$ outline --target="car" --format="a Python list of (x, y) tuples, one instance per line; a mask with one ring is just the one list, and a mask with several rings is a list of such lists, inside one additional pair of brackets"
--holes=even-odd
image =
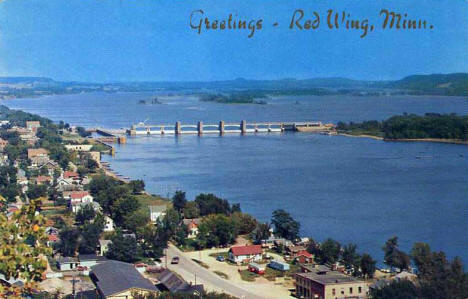
[(171, 264), (178, 264), (179, 262), (179, 257), (175, 256), (177, 257), (173, 257), (171, 261)]
[(222, 255), (218, 255), (216, 259), (217, 261), (224, 262), (225, 260), (225, 259)]

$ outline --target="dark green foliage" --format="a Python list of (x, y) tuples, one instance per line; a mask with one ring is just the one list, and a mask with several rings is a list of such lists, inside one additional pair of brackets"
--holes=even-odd
[(231, 212), (231, 208), (229, 203), (227, 200), (219, 198), (213, 194), (204, 194), (202, 193), (195, 198), (195, 202), (197, 203), (200, 213), (200, 216), (203, 216), (211, 214), (222, 214), (229, 215)]
[(246, 214), (239, 212), (234, 212), (230, 217), (231, 220), (236, 228), (237, 233), (242, 235), (249, 234), (253, 231), (254, 231), (257, 226), (257, 222), (255, 218), (248, 214)]
[(320, 262), (324, 264), (337, 262), (340, 258), (341, 252), (341, 247), (340, 243), (332, 239), (329, 238), (322, 242), (320, 246), (320, 250), (316, 256), (316, 257)]
[(267, 223), (257, 223), (257, 225), (255, 229), (252, 233), (252, 239), (253, 239), (255, 244), (260, 244), (262, 240), (268, 239), (268, 238), (270, 235), (270, 225)]
[(80, 224), (84, 224), (87, 222), (91, 221), (96, 215), (96, 214), (92, 205), (90, 204), (86, 204), (88, 205), (84, 205), (76, 214), (75, 220)]
[(47, 196), (47, 186), (45, 185), (43, 185), (29, 184), (27, 194), (28, 198), (32, 199), (36, 199), (40, 197), (44, 197)]
[(199, 227), (199, 233), (197, 237), (201, 246), (206, 248), (209, 247), (214, 247), (225, 246), (233, 243), (237, 235), (236, 227), (229, 217), (222, 214), (213, 214), (203, 218), (201, 223)]
[(111, 208), (112, 214), (112, 218), (117, 226), (121, 226), (123, 225), (125, 221), (125, 217), (126, 217), (139, 209), (140, 205), (138, 201), (133, 197), (122, 197), (113, 202), (113, 204)]
[[(414, 284), (407, 280), (397, 281), (395, 280), (388, 285), (380, 289), (371, 292), (370, 297), (373, 299), (414, 299), (419, 298), (417, 295), (417, 290)], [(435, 298), (440, 298), (438, 297), (432, 297)]]
[(143, 180), (133, 180), (129, 182), (129, 186), (132, 191), (133, 194), (139, 194), (144, 191), (145, 187), (145, 184)]
[(279, 209), (274, 211), (273, 210), (271, 223), (275, 228), (275, 232), (277, 235), (289, 240), (295, 240), (299, 238), (300, 223), (293, 219), (291, 215), (282, 209)]
[(180, 190), (177, 190), (174, 195), (172, 199), (172, 201), (174, 209), (178, 211), (179, 213), (182, 212), (186, 205), (187, 204), (186, 193)]
[(410, 265), (410, 260), (409, 256), (398, 248), (398, 237), (395, 236), (386, 241), (385, 246), (382, 248), (384, 252), (384, 263), (392, 267), (398, 268), (401, 271), (407, 269)]
[(87, 137), (91, 136), (91, 133), (87, 131), (86, 130), (85, 128), (78, 126), (80, 127), (76, 127), (77, 133), (82, 137)]
[(142, 255), (142, 251), (140, 246), (132, 236), (124, 236), (121, 232), (117, 232), (111, 239), (112, 243), (109, 244), (108, 251), (105, 256), (110, 259), (131, 263), (135, 262), (141, 259)]
[(88, 223), (83, 226), (81, 230), (81, 237), (82, 235), (81, 241), (79, 245), (79, 250), (80, 254), (90, 254), (95, 253), (98, 247), (99, 243), (99, 237), (103, 229), (103, 223), (99, 223), (97, 220), (93, 223)]
[(79, 244), (81, 240), (81, 236), (79, 231), (77, 228), (65, 226), (60, 232), (59, 235), (60, 241), (57, 245), (57, 250), (61, 252), (63, 256), (74, 256), (76, 251), (77, 251)]
[(415, 243), (411, 252), (411, 255), (416, 266), (419, 272), (418, 278), (419, 284), (419, 291), (421, 298), (468, 298), (468, 274), (464, 272), (462, 261), (458, 258), (455, 258), (452, 262), (448, 261), (444, 253), (442, 252), (432, 252), (428, 244), (422, 243)]
[(363, 276), (367, 278), (371, 278), (373, 277), (376, 270), (376, 262), (369, 254), (365, 253), (361, 255), (360, 264), (361, 271)]
[(382, 122), (374, 121), (368, 121), (360, 123), (347, 123), (339, 122), (337, 128), (340, 131), (358, 134), (368, 134), (385, 137), (387, 139), (423, 139), (428, 138), (445, 139), (468, 140), (468, 116), (458, 116), (454, 114), (446, 114), (428, 113), (423, 116), (411, 114), (406, 114), (399, 116), (394, 116)]

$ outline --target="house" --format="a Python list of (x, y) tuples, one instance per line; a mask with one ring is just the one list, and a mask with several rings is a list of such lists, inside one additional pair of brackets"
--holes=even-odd
[(196, 237), (197, 236), (199, 231), (198, 228), (201, 219), (200, 218), (197, 218), (193, 219), (184, 219), (183, 222), (186, 227), (187, 227), (188, 231), (188, 238), (192, 239)]
[(106, 215), (104, 217), (105, 224), (104, 222), (104, 227), (103, 231), (106, 232), (113, 232), (114, 230), (114, 223), (113, 219)]
[(59, 167), (58, 163), (54, 161), (47, 158), (48, 161), (45, 163), (37, 166), (42, 169), (42, 168), (46, 168), (50, 176), (52, 176), (53, 175), (55, 170), (58, 169), (59, 169)]
[(46, 149), (42, 148), (39, 148), (35, 149), (28, 149), (28, 158), (30, 159), (36, 157), (47, 157), (48, 155), (48, 151)]
[(159, 206), (149, 206), (150, 212), (150, 220), (154, 223), (155, 223), (159, 220), (160, 221), (166, 214), (167, 206), (165, 205), (161, 205)]
[(283, 238), (278, 238), (274, 236), (271, 236), (267, 239), (265, 239), (261, 241), (262, 246), (266, 248), (270, 248), (270, 249), (276, 246), (288, 246), (292, 244), (292, 242)]
[(305, 250), (307, 249), (303, 246), (294, 245), (286, 247), (286, 254), (290, 256), (293, 260), (296, 257), (299, 252), (307, 251)]
[(254, 261), (258, 261), (262, 260), (262, 253), (263, 255), (262, 246), (260, 245), (246, 245), (242, 246), (235, 246), (231, 247), (228, 253), (229, 257), (229, 261), (230, 260), (235, 263), (249, 262)]
[(86, 206), (89, 205), (92, 207), (95, 212), (99, 212), (101, 211), (101, 207), (99, 203), (95, 202), (71, 202), (70, 206), (73, 213), (77, 213)]
[(80, 263), (80, 266), (91, 268), (91, 267), (96, 265), (100, 263), (108, 261), (108, 259), (104, 256), (99, 256), (95, 254), (80, 254), (78, 258)]
[(305, 250), (303, 250), (296, 254), (295, 258), (293, 259), (297, 262), (301, 264), (306, 264), (313, 263), (314, 261), (314, 255)]
[(3, 152), (5, 147), (8, 145), (8, 141), (1, 138), (0, 139), (0, 152)]
[(70, 199), (71, 203), (88, 203), (93, 202), (93, 198), (89, 193), (88, 191), (71, 191), (69, 194)]
[(63, 196), (65, 199), (69, 199), (70, 191), (76, 189), (76, 185), (73, 184), (70, 180), (66, 180), (62, 178), (58, 178), (57, 181), (57, 185), (56, 187), (57, 191), (62, 192), (64, 193), (68, 191), (67, 195), (63, 194)]
[(364, 281), (344, 274), (340, 272), (327, 270), (320, 267), (321, 268), (311, 268), (312, 272), (300, 273), (295, 273), (296, 287), (296, 295), (298, 298), (323, 299), (348, 298), (359, 299), (367, 298), (369, 288), (367, 283)]
[(65, 145), (65, 148), (70, 151), (75, 151), (79, 152), (84, 151), (89, 152), (93, 146), (92, 144), (82, 144), (78, 145)]
[(79, 181), (80, 179), (80, 177), (78, 173), (77, 172), (69, 171), (64, 171), (61, 176), (62, 179), (72, 181)]
[(37, 132), (37, 129), (41, 126), (39, 121), (26, 121), (26, 128), (30, 131)]
[(188, 283), (179, 276), (174, 273), (168, 269), (164, 269), (164, 270), (156, 275), (159, 282), (158, 288), (163, 291), (168, 291), (172, 293), (180, 293), (199, 294), (203, 294), (204, 290), (203, 285), (193, 285)]
[(34, 180), (37, 185), (45, 185), (43, 184), (49, 185), (52, 181), (53, 180), (52, 177), (48, 176), (45, 176), (41, 175), (37, 177)]
[(61, 271), (73, 270), (77, 267), (79, 266), (79, 262), (77, 258), (73, 257), (64, 257), (60, 256), (57, 260), (57, 268)]
[(57, 235), (48, 235), (48, 237), (47, 246), (51, 247), (56, 243), (59, 241), (59, 236)]
[(153, 294), (156, 295), (160, 292), (149, 280), (145, 278), (136, 270), (134, 265), (118, 261), (111, 260), (97, 264), (91, 268), (92, 270), (90, 274), (90, 278), (96, 286), (97, 291), (103, 299), (115, 299), (119, 298), (134, 299), (133, 294), (136, 293), (143, 295)]
[(104, 240), (100, 239), (99, 242), (99, 253), (102, 257), (103, 256), (107, 253), (109, 244), (113, 242), (110, 240)]

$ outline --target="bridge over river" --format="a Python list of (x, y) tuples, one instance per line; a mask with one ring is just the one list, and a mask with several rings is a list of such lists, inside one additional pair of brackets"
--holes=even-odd
[(242, 121), (239, 123), (228, 123), (221, 121), (217, 124), (204, 124), (201, 120), (196, 124), (182, 124), (179, 120), (173, 125), (167, 125), (161, 124), (157, 125), (153, 125), (142, 123), (132, 125), (127, 131), (130, 136), (147, 135), (159, 135), (172, 134), (176, 135), (187, 134), (196, 134), (200, 135), (207, 134), (217, 134), (238, 133), (242, 134), (251, 133), (259, 133), (278, 132), (289, 131), (312, 132), (328, 132), (334, 130), (334, 124), (321, 124), (323, 123), (318, 121), (300, 122), (252, 122)]

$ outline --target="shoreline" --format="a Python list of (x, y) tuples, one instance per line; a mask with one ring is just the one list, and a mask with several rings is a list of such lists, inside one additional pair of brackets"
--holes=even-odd
[(383, 137), (376, 136), (364, 134), (354, 135), (347, 133), (337, 133), (338, 136), (352, 137), (359, 138), (371, 138), (371, 139), (383, 141), (388, 142), (421, 142), (440, 143), (453, 144), (464, 145), (468, 145), (468, 140), (449, 139), (431, 138), (425, 138), (403, 139), (387, 139)]

